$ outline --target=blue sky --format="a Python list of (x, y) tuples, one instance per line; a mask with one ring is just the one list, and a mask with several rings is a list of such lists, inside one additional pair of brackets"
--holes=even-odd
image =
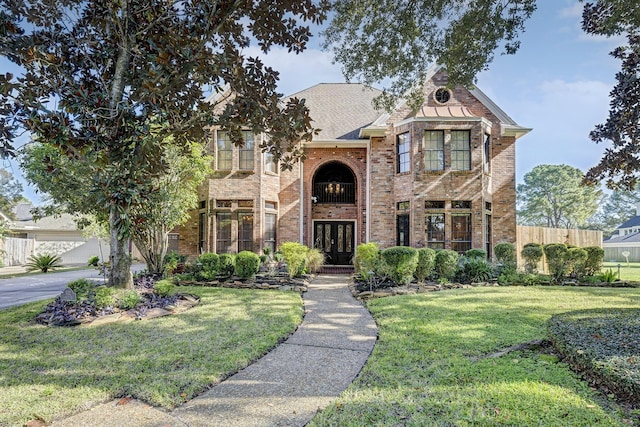
[[(606, 120), (609, 104), (609, 93), (615, 82), (615, 76), (620, 64), (608, 54), (624, 40), (586, 36), (580, 28), (582, 4), (575, 0), (538, 0), (538, 9), (526, 25), (526, 31), (521, 37), (521, 49), (514, 55), (497, 55), (489, 69), (478, 76), (477, 86), (484, 92), (520, 125), (534, 129), (518, 141), (516, 155), (517, 181), (521, 182), (523, 176), (538, 164), (568, 164), (584, 171), (598, 163), (605, 146), (591, 142), (588, 135), (595, 125)], [(265, 63), (281, 72), (280, 91), (288, 95), (319, 83), (344, 81), (339, 66), (332, 64), (331, 53), (320, 51), (313, 42), (309, 50), (300, 55), (289, 54), (283, 49), (275, 49), (264, 58)], [(25, 186), (25, 196), (35, 202), (40, 201), (33, 189)], [(0, 167), (10, 168), (18, 177), (20, 172), (14, 164), (0, 160)]]

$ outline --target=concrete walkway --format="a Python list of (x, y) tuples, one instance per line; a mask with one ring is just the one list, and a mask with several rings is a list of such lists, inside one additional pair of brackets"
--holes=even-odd
[(351, 383), (369, 357), (377, 338), (377, 329), (374, 321), (366, 309), (352, 297), (348, 289), (346, 276), (323, 275), (316, 278), (304, 295), (305, 318), (296, 332), (285, 342), (256, 362), (208, 391), (171, 412), (166, 412), (134, 400), (122, 405), (115, 401), (100, 405), (90, 410), (52, 424), (54, 426), (131, 426), (135, 427), (186, 426), (194, 427), (205, 426), (245, 427), (256, 426), (303, 426), (311, 420), (318, 410), (327, 406)]

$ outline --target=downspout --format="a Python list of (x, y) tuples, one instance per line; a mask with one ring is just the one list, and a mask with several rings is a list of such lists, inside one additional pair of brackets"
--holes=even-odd
[(371, 136), (367, 141), (367, 150), (366, 177), (365, 200), (365, 206), (366, 212), (365, 219), (366, 223), (365, 232), (365, 243), (370, 243), (370, 227), (371, 229), (370, 220), (371, 215), (370, 198), (370, 189), (371, 169), (370, 171), (371, 163)]
[(303, 240), (304, 232), (304, 194), (303, 169), (304, 169), (302, 160), (299, 160), (300, 165), (299, 170), (299, 179), (300, 183), (299, 196), (300, 215), (299, 222), (299, 243), (304, 244)]

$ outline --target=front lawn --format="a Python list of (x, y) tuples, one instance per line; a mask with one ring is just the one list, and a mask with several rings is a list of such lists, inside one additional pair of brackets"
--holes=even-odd
[(623, 262), (603, 262), (603, 270), (611, 269), (614, 273), (618, 274), (618, 264), (620, 267), (620, 280), (631, 281), (640, 281), (640, 263), (634, 262), (629, 263)]
[(639, 307), (640, 289), (625, 289), (550, 287), (491, 287), (392, 297), (370, 300), (367, 305), (378, 323), (380, 337), (370, 358), (357, 379), (332, 406), (320, 413), (312, 422), (311, 426), (493, 426), (498, 425), (521, 426), (620, 426), (633, 424), (634, 413), (624, 413), (616, 403), (596, 392), (544, 347), (511, 352), (499, 357), (486, 357), (508, 347), (546, 337), (546, 322), (553, 314), (576, 310), (611, 307)]
[(186, 312), (176, 315), (124, 324), (66, 328), (40, 326), (32, 320), (42, 309), (46, 301), (0, 311), (0, 425), (21, 425), (28, 420), (38, 418), (48, 421), (86, 409), (94, 404), (116, 397), (129, 395), (157, 406), (172, 408), (200, 394), (210, 385), (218, 382), (258, 358), (292, 332), (302, 320), (302, 300), (298, 293), (288, 292), (223, 289), (219, 288), (181, 287), (180, 292), (196, 294), (202, 298), (200, 304)]

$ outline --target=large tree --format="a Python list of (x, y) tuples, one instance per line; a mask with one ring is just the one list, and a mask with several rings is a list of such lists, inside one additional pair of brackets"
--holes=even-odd
[[(281, 104), (276, 88), (278, 73), (257, 59), (245, 57), (244, 50), (256, 42), (265, 53), (278, 44), (295, 53), (303, 51), (311, 34), (305, 22), (320, 23), (325, 17), (327, 2), (311, 0), (241, 0), (220, 2), (208, 0), (52, 0), (44, 2), (33, 0), (0, 0), (0, 55), (20, 66), (23, 71), (18, 77), (8, 73), (0, 76), (0, 155), (14, 154), (12, 142), (20, 132), (26, 132), (55, 146), (71, 160), (100, 167), (96, 185), (99, 190), (99, 208), (108, 216), (110, 228), (111, 266), (110, 284), (117, 286), (130, 286), (130, 261), (126, 247), (133, 225), (131, 212), (148, 199), (149, 181), (163, 173), (162, 150), (158, 149), (165, 137), (171, 137), (178, 144), (204, 140), (208, 126), (219, 125), (227, 128), (234, 143), (241, 143), (241, 129), (270, 134), (267, 149), (286, 166), (301, 154), (296, 143), (301, 138), (311, 138), (313, 133), (307, 108), (296, 98)], [(204, 100), (206, 92), (221, 93), (228, 88), (234, 96), (224, 98), (224, 107)], [(43, 158), (44, 166), (54, 180), (58, 171), (49, 159)], [(149, 137), (149, 128), (162, 122), (163, 129), (157, 138)]]
[(12, 217), (12, 210), (15, 205), (22, 197), (22, 185), (13, 176), (8, 170), (0, 168), (0, 212), (7, 216)]
[(596, 212), (601, 195), (601, 191), (594, 187), (581, 184), (584, 175), (579, 169), (566, 165), (538, 165), (524, 176), (524, 183), (517, 185), (518, 221), (524, 225), (538, 225), (557, 228), (577, 228), (584, 223)]
[(618, 226), (638, 214), (638, 209), (640, 202), (640, 191), (617, 190), (603, 195), (597, 212), (589, 221), (586, 228), (602, 230), (604, 236), (609, 237)]

